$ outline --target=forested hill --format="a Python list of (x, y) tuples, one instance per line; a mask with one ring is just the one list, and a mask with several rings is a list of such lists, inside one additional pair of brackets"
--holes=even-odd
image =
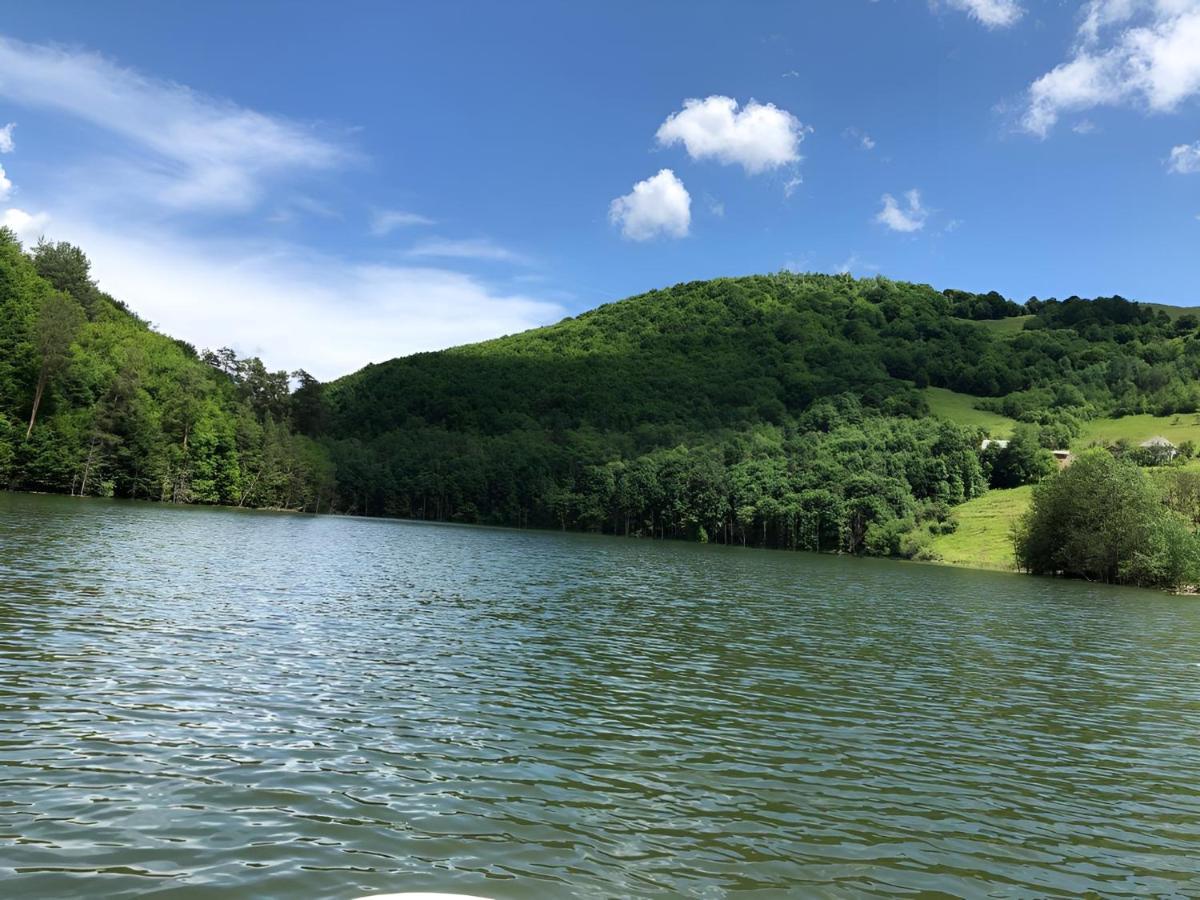
[[(67, 244), (41, 243), (25, 252), (10, 232), (0, 228), (0, 485), (27, 490), (615, 532), (794, 548), (913, 555), (954, 506), (988, 489), (1036, 480), (1051, 464), (1043, 448), (1067, 446), (1087, 420), (1108, 414), (1192, 412), (1200, 408), (1200, 343), (1195, 316), (1120, 299), (1027, 301), (872, 278), (788, 273), (683, 284), (616, 302), (551, 326), (479, 344), (392, 360), (322, 386), (303, 372), (271, 372), (257, 359), (195, 348), (156, 332), (93, 282), (84, 252)], [(1022, 422), (1009, 449), (980, 452), (982, 430), (929, 414), (938, 388), (955, 390), (972, 415)]]
[[(417, 355), (364, 369), (327, 387), (326, 400), (341, 503), (359, 513), (570, 527), (796, 547), (889, 553), (914, 551), (902, 546), (915, 521), (942, 519), (946, 508), (985, 490), (989, 479), (1005, 485), (1035, 479), (1047, 463), (1037, 446), (1064, 447), (1085, 419), (1101, 414), (1195, 410), (1200, 402), (1200, 342), (1195, 341), (1196, 319), (1117, 299), (1013, 302), (993, 293), (981, 295), (873, 278), (785, 274), (690, 283), (624, 300), (546, 328), (445, 352)], [(978, 452), (980, 433), (928, 417), (926, 385), (988, 397), (997, 412), (1030, 423), (1008, 455), (1026, 457), (996, 461)]]
[(741, 428), (760, 423), (785, 424), (816, 400), (851, 390), (873, 407), (907, 414), (921, 410), (912, 384), (954, 384), (971, 391), (994, 393), (1011, 384), (1011, 365), (986, 332), (954, 317), (998, 318), (1024, 312), (998, 295), (941, 294), (930, 287), (876, 280), (860, 283), (849, 277), (778, 275), (686, 283), (610, 304), (549, 327), (439, 353), (420, 354), (369, 367), (332, 385), (333, 433), (373, 437), (394, 429), (431, 425), (492, 435), (537, 426), (558, 433), (586, 427), (627, 435), (630, 447), (662, 444), (722, 428)]

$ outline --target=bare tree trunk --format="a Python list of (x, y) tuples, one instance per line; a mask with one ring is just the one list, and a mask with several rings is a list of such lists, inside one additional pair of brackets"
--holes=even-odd
[(84, 469), (82, 484), (80, 491), (80, 496), (85, 496), (90, 473), (90, 469), (93, 463), (97, 438), (93, 435)]
[(48, 378), (48, 373), (43, 365), (36, 388), (30, 417), (25, 438), (29, 439), (35, 424), (36, 418), (44, 392)]

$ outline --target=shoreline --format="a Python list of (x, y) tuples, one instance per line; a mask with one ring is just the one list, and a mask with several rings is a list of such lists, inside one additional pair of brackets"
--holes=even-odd
[[(51, 492), (2, 489), (0, 495), (53, 497), (68, 500), (103, 501), (111, 503), (142, 505), (168, 509), (191, 510), (215, 510), (242, 513), (264, 513), (317, 518), (335, 518), (358, 522), (395, 522), (412, 525), (477, 529), (492, 529), (517, 533), (554, 534), (724, 548), (730, 550), (800, 554), (817, 556), (905, 563), (962, 570), (1035, 578), (1016, 569), (995, 564), (983, 559), (969, 562), (958, 559), (922, 559), (837, 552), (750, 546), (746, 545), (691, 541), (677, 538), (639, 537), (571, 529), (524, 527), (485, 523), (474, 523), (386, 516), (364, 516), (338, 512), (306, 512), (301, 510), (191, 503), (176, 503), (138, 498), (118, 498), (61, 494)], [(1083, 579), (1060, 579), (1067, 581), (1124, 589), (1139, 589), (1172, 596), (1200, 596), (1200, 584), (1174, 590), (1087, 581)]]

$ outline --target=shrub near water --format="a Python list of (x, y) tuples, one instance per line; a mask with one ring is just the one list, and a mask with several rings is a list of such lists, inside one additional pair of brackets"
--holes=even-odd
[(1103, 450), (1095, 449), (1083, 453), (1070, 467), (1040, 483), (1034, 490), (1032, 504), (1014, 530), (1014, 547), (1019, 568), (1034, 574), (1061, 575), (1111, 583), (1174, 588), (1196, 581), (1200, 566), (1200, 543), (1184, 518), (1164, 504), (1161, 492), (1144, 470)]

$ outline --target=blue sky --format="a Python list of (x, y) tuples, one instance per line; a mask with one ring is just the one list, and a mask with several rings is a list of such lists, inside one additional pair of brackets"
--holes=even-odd
[(1200, 0), (809, 0), (734, 2), (440, 3), (11, 4), (0, 27), (0, 215), (28, 241), (41, 234), (82, 244), (103, 286), (170, 333), (202, 346), (232, 345), (276, 365), (333, 377), (372, 361), (520, 330), (648, 289), (687, 280), (792, 268), (884, 276), (1025, 297), (1111, 294), (1188, 305), (1200, 303)]

